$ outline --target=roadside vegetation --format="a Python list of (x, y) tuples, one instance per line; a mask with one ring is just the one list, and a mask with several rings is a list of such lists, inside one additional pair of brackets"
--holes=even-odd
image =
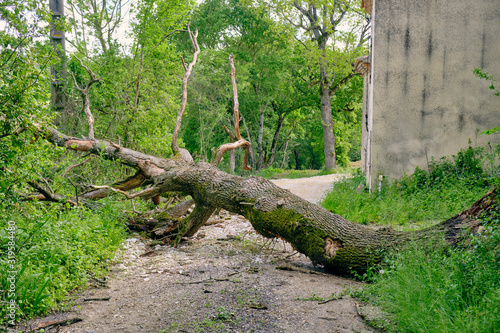
[(275, 168), (267, 168), (255, 173), (256, 176), (260, 176), (267, 179), (290, 179), (305, 178), (326, 175), (332, 174), (343, 173), (347, 170), (347, 168), (338, 167), (331, 170), (327, 170), (323, 168), (319, 170), (294, 170)]
[[(488, 218), (483, 230), (466, 243), (452, 249), (441, 244), (428, 244), (424, 247), (412, 246), (401, 252), (387, 254), (384, 264), (370, 269), (362, 276), (357, 277), (370, 283), (357, 296), (368, 302), (381, 307), (387, 314), (384, 320), (376, 321), (374, 325), (387, 331), (402, 332), (499, 332), (500, 326), (500, 209), (494, 206), (494, 212)], [(323, 202), (325, 207), (353, 221), (382, 225), (395, 223), (406, 229), (420, 228), (459, 213), (487, 192), (489, 188), (500, 184), (498, 163), (500, 147), (470, 148), (461, 151), (451, 159), (444, 159), (430, 163), (428, 172), (418, 168), (414, 174), (395, 181), (382, 183), (380, 189), (376, 188), (370, 193), (362, 189), (363, 177), (359, 174), (336, 184), (333, 190)]]

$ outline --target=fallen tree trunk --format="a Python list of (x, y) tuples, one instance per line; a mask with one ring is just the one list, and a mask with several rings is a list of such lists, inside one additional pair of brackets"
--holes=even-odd
[[(278, 237), (286, 240), (298, 251), (306, 255), (316, 264), (323, 265), (327, 270), (338, 273), (362, 272), (381, 259), (381, 252), (397, 247), (401, 247), (413, 240), (423, 240), (434, 242), (444, 239), (451, 244), (456, 244), (465, 231), (476, 231), (480, 222), (475, 218), (496, 202), (496, 189), (491, 191), (469, 210), (430, 228), (411, 232), (400, 232), (389, 228), (375, 229), (351, 222), (301, 198), (263, 178), (254, 176), (246, 178), (227, 174), (208, 163), (187, 163), (181, 159), (163, 159), (137, 152), (109, 142), (96, 140), (92, 141), (69, 137), (53, 129), (49, 129), (46, 138), (55, 144), (71, 150), (86, 151), (113, 160), (117, 160), (138, 170), (136, 175), (130, 179), (140, 176), (141, 181), (128, 181), (127, 191), (145, 184), (150, 184), (150, 188), (131, 194), (112, 187), (100, 188), (94, 192), (95, 199), (113, 193), (121, 193), (130, 198), (135, 197), (150, 198), (166, 192), (180, 192), (191, 195), (196, 206), (188, 216), (181, 220), (172, 219), (171, 229), (163, 223), (165, 230), (171, 231), (172, 238), (188, 237), (193, 235), (208, 219), (216, 209), (221, 208), (244, 216), (249, 219), (256, 231), (267, 237)], [(87, 192), (84, 198), (93, 199)]]

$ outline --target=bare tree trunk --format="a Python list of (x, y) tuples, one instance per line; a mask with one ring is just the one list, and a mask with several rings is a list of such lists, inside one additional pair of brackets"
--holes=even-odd
[(276, 150), (279, 138), (280, 133), (285, 119), (283, 115), (279, 114), (278, 122), (277, 127), (275, 131), (271, 147), (271, 149), (269, 157), (264, 167), (264, 168), (268, 168), (273, 164), (276, 153)]
[(285, 143), (278, 149), (281, 149), (284, 145), (283, 154), (283, 158), (281, 163), (280, 168), (283, 168), (286, 158), (287, 146), (288, 148), (289, 141), (293, 132), (295, 128), (296, 122), (294, 121), (292, 128), (287, 136)]
[(301, 152), (295, 149), (294, 151), (295, 167), (296, 170), (300, 170), (299, 159), (300, 153)]
[(334, 124), (331, 112), (331, 100), (328, 92), (322, 89), (321, 94), (321, 113), (323, 132), (324, 145), (325, 167), (328, 170), (334, 169), (336, 167), (335, 144), (335, 137), (333, 132), (333, 128)]
[(331, 110), (331, 90), (329, 86), (329, 82), (328, 73), (325, 65), (321, 64), (320, 67), (320, 88), (321, 114), (323, 133), (324, 146), (325, 168), (329, 170), (336, 168), (335, 143), (335, 137), (333, 131), (334, 123)]
[(256, 168), (257, 171), (260, 171), (262, 169), (264, 158), (264, 153), (262, 141), (263, 140), (264, 120), (264, 112), (265, 108), (266, 107), (262, 108), (260, 112), (259, 127), (258, 139), (257, 146), (258, 160)]
[[(255, 160), (253, 150), (253, 145), (251, 145), (251, 147), (249, 151), (249, 163), (252, 168), (255, 168)], [(252, 142), (249, 130), (248, 128), (244, 117), (242, 117), (243, 124), (247, 135), (248, 140), (250, 143)]]
[(187, 161), (192, 162), (193, 160), (189, 152), (185, 149), (179, 148), (177, 144), (177, 140), (181, 125), (183, 113), (184, 113), (187, 103), (187, 86), (188, 80), (190, 76), (197, 61), (197, 58), (200, 52), (199, 45), (197, 41), (198, 32), (197, 28), (193, 34), (188, 25), (187, 29), (190, 39), (192, 43), (193, 53), (193, 58), (191, 63), (186, 67), (185, 63), (183, 58), (181, 56), (182, 63), (185, 69), (185, 73), (183, 77), (182, 84), (182, 97), (181, 106), (179, 111), (177, 115), (176, 123), (172, 139), (171, 148), (174, 155), (179, 156)]
[(283, 153), (283, 158), (280, 166), (281, 170), (284, 166), (286, 159), (286, 153), (289, 141), (289, 138), (287, 138), (285, 143)]
[(235, 150), (231, 150), (230, 153), (230, 159), (229, 168), (230, 174), (234, 174), (235, 168)]
[(80, 89), (73, 74), (72, 75), (75, 87), (80, 93), (82, 98), (82, 104), (83, 104), (82, 108), (86, 116), (88, 123), (88, 136), (92, 141), (94, 138), (94, 118), (91, 112), (90, 107), (90, 102), (88, 94), (92, 85), (100, 81), (102, 79), (97, 78), (96, 74), (91, 71), (87, 66), (85, 66), (79, 58), (77, 58), (82, 66), (89, 74), (90, 78), (85, 87)]
[(251, 151), (251, 143), (243, 138), (241, 135), (239, 127), (239, 105), (235, 72), (235, 68), (233, 60), (233, 55), (229, 55), (229, 60), (231, 68), (231, 74), (233, 93), (234, 105), (233, 110), (233, 114), (234, 134), (224, 126), (225, 130), (231, 138), (232, 143), (226, 144), (221, 145), (217, 150), (213, 161), (213, 165), (217, 166), (220, 162), (224, 153), (228, 150), (231, 150), (232, 156), (230, 163), (230, 167), (233, 173), (234, 171), (234, 154), (233, 150), (237, 148), (242, 147), (245, 151), (243, 166), (243, 170), (251, 170), (251, 167), (248, 166), (248, 162)]

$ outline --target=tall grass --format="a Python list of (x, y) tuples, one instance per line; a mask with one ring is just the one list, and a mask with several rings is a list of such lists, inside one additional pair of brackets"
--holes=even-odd
[[(1, 207), (0, 230), (0, 274), (1, 302), (9, 301), (12, 296), (7, 293), (14, 275), (16, 290), (14, 300), (17, 307), (16, 319), (22, 319), (45, 313), (50, 309), (60, 307), (64, 305), (70, 291), (87, 284), (92, 277), (98, 277), (105, 274), (105, 266), (125, 237), (124, 227), (120, 220), (119, 205), (108, 202), (96, 211), (75, 207), (49, 206), (44, 202), (25, 203), (14, 203)], [(15, 239), (15, 264), (12, 268), (7, 255), (9, 239), (7, 229), (9, 223), (16, 226)], [(0, 309), (0, 325), (6, 320), (7, 307), (3, 306)]]
[(484, 233), (474, 238), (467, 248), (448, 250), (441, 248), (432, 250), (415, 247), (394, 255), (387, 261), (382, 274), (376, 276), (373, 283), (364, 289), (364, 295), (372, 302), (388, 313), (393, 326), (387, 327), (388, 331), (409, 332), (500, 332), (500, 230), (490, 225)]

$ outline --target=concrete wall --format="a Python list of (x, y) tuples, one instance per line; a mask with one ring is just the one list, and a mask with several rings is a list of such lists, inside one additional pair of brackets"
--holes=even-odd
[(376, 179), (379, 171), (386, 176), (399, 177), (403, 172), (412, 173), (416, 166), (426, 169), (426, 156), (438, 158), (455, 154), (462, 148), (467, 147), (470, 139), (473, 145), (485, 145), (488, 141), (500, 143), (500, 135), (480, 136), (477, 132), (500, 125), (500, 97), (493, 96), (488, 88), (488, 83), (475, 77), (472, 72), (476, 66), (491, 74), (498, 80), (497, 87), (500, 91), (500, 0), (375, 0), (373, 14), (372, 76), (373, 88), (372, 114), (373, 118), (371, 162), (371, 180)]

